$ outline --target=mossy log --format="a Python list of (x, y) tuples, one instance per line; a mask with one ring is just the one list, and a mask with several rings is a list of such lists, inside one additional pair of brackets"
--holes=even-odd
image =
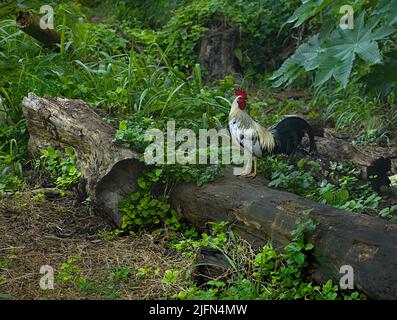
[[(202, 187), (192, 183), (183, 183), (172, 190), (171, 203), (184, 219), (199, 228), (205, 228), (209, 221), (229, 221), (240, 236), (251, 242), (254, 246), (260, 247), (270, 238), (276, 247), (285, 246), (291, 239), (291, 231), (295, 229), (295, 221), (306, 209), (313, 209), (311, 214), (318, 222), (317, 228), (306, 237), (314, 243), (313, 261), (310, 266), (310, 275), (313, 280), (321, 282), (331, 278), (338, 283), (342, 275), (338, 272), (343, 265), (353, 266), (355, 288), (362, 290), (371, 299), (397, 299), (397, 225), (377, 217), (355, 214), (329, 206), (318, 204), (291, 193), (268, 188), (265, 179), (259, 177), (253, 179), (234, 176), (230, 167), (224, 171), (224, 177)], [(82, 188), (91, 198), (94, 212), (105, 216), (115, 224), (120, 225), (121, 220), (117, 205), (119, 200), (137, 190), (137, 180), (146, 166), (140, 161), (141, 155), (114, 143), (115, 128), (103, 122), (101, 116), (83, 101), (60, 98), (39, 97), (31, 93), (23, 101), (23, 108), (30, 137), (29, 146), (31, 153), (37, 154), (39, 149), (51, 145), (57, 147), (70, 146), (75, 149), (83, 179)]]

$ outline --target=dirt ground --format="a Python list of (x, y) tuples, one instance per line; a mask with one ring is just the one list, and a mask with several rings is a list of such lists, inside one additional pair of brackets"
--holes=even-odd
[[(83, 206), (76, 207), (72, 198), (64, 197), (53, 199), (45, 199), (29, 195), (5, 197), (0, 200), (0, 299), (160, 299), (170, 297), (179, 291), (178, 284), (164, 285), (161, 280), (165, 270), (187, 270), (192, 262), (166, 246), (162, 238), (149, 234), (142, 234), (113, 238), (109, 232), (110, 228), (101, 218), (90, 215), (88, 208)], [(44, 290), (40, 288), (40, 268), (44, 265), (52, 266), (55, 274), (54, 289)]]

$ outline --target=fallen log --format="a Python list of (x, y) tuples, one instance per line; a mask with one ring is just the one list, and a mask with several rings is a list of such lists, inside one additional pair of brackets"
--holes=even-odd
[[(362, 290), (370, 299), (397, 299), (397, 225), (376, 217), (355, 214), (324, 205), (318, 204), (296, 195), (266, 187), (266, 181), (259, 177), (255, 180), (234, 176), (230, 168), (225, 170), (223, 178), (202, 187), (192, 184), (182, 184), (173, 189), (170, 202), (185, 220), (200, 228), (205, 228), (209, 221), (230, 221), (236, 231), (255, 246), (260, 247), (270, 238), (276, 246), (283, 246), (291, 240), (290, 232), (296, 227), (295, 221), (305, 209), (313, 209), (311, 215), (318, 220), (317, 228), (306, 237), (315, 244), (311, 269), (311, 276), (313, 280), (321, 282), (331, 278), (338, 283), (341, 276), (338, 271), (345, 264), (353, 267), (355, 288)], [(83, 190), (91, 197), (94, 212), (105, 216), (119, 226), (121, 219), (117, 206), (119, 200), (137, 190), (137, 180), (146, 166), (140, 161), (141, 155), (112, 142), (116, 130), (103, 122), (100, 115), (82, 101), (59, 98), (42, 98), (30, 93), (23, 101), (23, 109), (30, 135), (29, 150), (36, 155), (40, 149), (51, 145), (55, 147), (71, 146), (75, 149), (83, 179)]]
[(41, 149), (51, 146), (62, 148), (69, 146), (73, 147), (79, 162), (79, 169), (82, 174), (79, 191), (88, 195), (93, 202), (93, 210), (101, 213), (117, 225), (121, 226), (121, 218), (117, 209), (119, 201), (137, 190), (137, 179), (141, 174), (144, 166), (139, 160), (141, 156), (137, 153), (112, 143), (115, 135), (115, 129), (104, 123), (99, 115), (89, 106), (82, 101), (59, 98), (41, 98), (31, 93), (23, 101), (25, 119), (30, 136), (28, 146), (32, 155), (39, 156)]
[(21, 11), (17, 13), (16, 20), (16, 24), (18, 28), (24, 32), (37, 40), (42, 43), (49, 48), (57, 52), (59, 52), (60, 49), (58, 45), (61, 43), (61, 37), (59, 33), (54, 30), (49, 28), (45, 29), (41, 28), (40, 23), (40, 18), (30, 11)]
[(323, 282), (330, 278), (334, 279), (338, 283), (341, 276), (339, 272), (341, 267), (345, 265), (351, 265), (354, 271), (355, 287), (361, 290), (370, 297), (376, 299), (393, 299), (397, 298), (397, 225), (376, 217), (356, 214), (328, 206), (315, 203), (299, 196), (290, 193), (268, 188), (264, 179), (260, 178), (253, 180), (243, 179), (233, 176), (231, 172), (225, 171), (225, 177), (202, 187), (198, 187), (193, 184), (181, 185), (174, 190), (172, 200), (173, 207), (188, 221), (197, 227), (202, 228), (210, 221), (230, 221), (239, 235), (259, 248), (270, 238), (275, 246), (282, 246), (291, 241), (291, 232), (296, 228), (295, 221), (305, 210), (312, 209), (311, 215), (317, 220), (318, 224), (314, 232), (308, 235), (308, 240), (315, 244), (314, 257), (315, 261), (311, 267), (311, 276), (315, 281)]

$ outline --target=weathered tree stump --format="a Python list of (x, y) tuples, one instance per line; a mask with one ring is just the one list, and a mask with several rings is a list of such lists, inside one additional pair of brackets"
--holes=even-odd
[[(332, 277), (338, 284), (341, 275), (338, 270), (344, 265), (353, 266), (355, 287), (361, 290), (369, 297), (375, 299), (397, 299), (397, 225), (380, 218), (356, 214), (313, 202), (296, 195), (266, 187), (266, 181), (259, 176), (256, 180), (234, 176), (229, 168), (224, 171), (224, 177), (202, 187), (192, 184), (181, 184), (174, 189), (171, 195), (171, 203), (184, 219), (200, 228), (205, 228), (209, 221), (230, 221), (237, 232), (255, 246), (260, 247), (270, 238), (276, 246), (283, 246), (291, 240), (290, 232), (295, 228), (295, 220), (305, 209), (313, 209), (312, 216), (318, 220), (317, 228), (306, 237), (315, 244), (311, 275), (313, 279), (320, 282)], [(29, 148), (36, 155), (39, 149), (51, 145), (57, 147), (70, 146), (75, 149), (80, 170), (85, 181), (84, 188), (87, 194), (91, 197), (94, 211), (107, 217), (118, 226), (121, 220), (117, 201), (137, 190), (136, 182), (145, 167), (144, 163), (139, 161), (142, 155), (112, 143), (115, 133), (114, 128), (102, 122), (101, 117), (90, 107), (82, 101), (59, 98), (41, 98), (31, 93), (23, 101), (25, 118), (30, 135)]]
[(205, 285), (209, 280), (217, 279), (215, 280), (225, 280), (226, 277), (231, 268), (230, 264), (226, 258), (223, 253), (218, 250), (208, 247), (202, 247), (199, 251), (196, 258), (193, 268), (192, 273), (190, 278), (199, 286)]
[(222, 26), (210, 29), (203, 37), (201, 41), (199, 53), (199, 63), (208, 71), (208, 75), (204, 79), (208, 81), (221, 79), (230, 74), (237, 74), (236, 68), (237, 64), (235, 54), (234, 55), (236, 40), (236, 32), (231, 28)]

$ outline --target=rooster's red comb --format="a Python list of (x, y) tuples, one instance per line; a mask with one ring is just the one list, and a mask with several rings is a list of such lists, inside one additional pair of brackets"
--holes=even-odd
[(236, 96), (240, 96), (243, 97), (244, 100), (247, 100), (248, 96), (245, 90), (241, 88), (237, 88), (239, 89), (236, 89), (235, 94)]

